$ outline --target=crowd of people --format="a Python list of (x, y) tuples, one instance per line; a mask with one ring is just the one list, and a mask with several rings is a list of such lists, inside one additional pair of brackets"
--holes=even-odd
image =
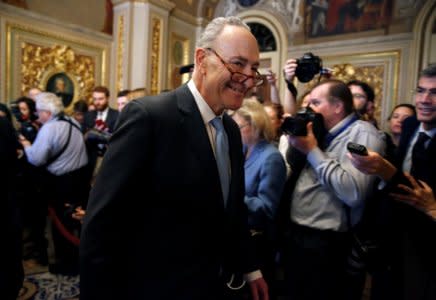
[[(104, 86), (94, 87), (91, 104), (85, 100), (75, 101), (72, 115), (66, 115), (60, 96), (34, 89), (14, 102), (11, 115), (8, 107), (0, 105), (1, 159), (7, 173), (2, 172), (2, 182), (7, 183), (8, 208), (7, 230), (12, 260), (0, 274), (0, 282), (8, 283), (9, 295), (17, 295), (23, 276), (21, 260), (35, 259), (42, 265), (49, 264), (45, 234), (47, 208), (53, 221), (52, 232), (56, 260), (48, 265), (51, 273), (81, 276), (81, 299), (248, 299), (277, 299), (281, 296), (291, 300), (329, 299), (360, 300), (368, 271), (372, 277), (371, 299), (436, 299), (435, 243), (431, 237), (436, 225), (434, 137), (436, 133), (436, 63), (421, 71), (414, 95), (415, 104), (401, 103), (394, 107), (388, 121), (390, 132), (381, 131), (374, 116), (374, 91), (368, 83), (357, 80), (345, 82), (331, 78), (320, 78), (313, 88), (299, 95), (293, 83), (298, 65), (298, 59), (288, 59), (282, 69), (287, 87), (283, 102), (279, 96), (275, 71), (262, 76), (258, 71), (260, 65), (258, 45), (248, 26), (237, 17), (215, 18), (208, 24), (196, 45), (192, 75), (188, 83), (159, 95), (147, 96), (147, 89), (122, 90), (117, 95), (118, 110), (109, 107), (110, 91)], [(375, 243), (377, 261), (368, 261), (357, 269), (350, 258), (356, 234)], [(260, 101), (255, 91), (267, 80), (270, 86), (271, 96)], [(352, 154), (347, 146), (351, 141), (367, 148), (367, 155)]]

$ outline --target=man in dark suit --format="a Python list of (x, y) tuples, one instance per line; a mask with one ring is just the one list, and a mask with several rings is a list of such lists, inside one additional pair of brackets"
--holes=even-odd
[(110, 92), (105, 86), (98, 86), (93, 89), (92, 95), (93, 103), (95, 110), (90, 110), (85, 114), (84, 125), (85, 138), (88, 155), (88, 163), (89, 177), (91, 178), (96, 166), (98, 159), (102, 157), (106, 151), (107, 139), (113, 133), (119, 114), (118, 110), (112, 109), (109, 105)]
[[(247, 209), (244, 203), (244, 183), (242, 147), (239, 128), (224, 111), (228, 109), (236, 110), (240, 107), (247, 91), (263, 81), (257, 70), (259, 66), (259, 52), (256, 40), (247, 27), (238, 17), (216, 18), (207, 27), (197, 43), (193, 76), (189, 83), (173, 91), (132, 101), (121, 112), (117, 128), (112, 137), (89, 201), (84, 221), (80, 247), (81, 259), (81, 299), (166, 299), (191, 300), (224, 299), (224, 274), (243, 272), (255, 299), (268, 299), (267, 286), (253, 258), (247, 223)], [(228, 136), (227, 166), (230, 183), (225, 186), (218, 168), (218, 148), (215, 144), (219, 134)], [(218, 118), (222, 120), (225, 133), (210, 124)]]
[(404, 121), (395, 166), (375, 153), (371, 151), (367, 157), (352, 155), (352, 162), (354, 166), (366, 174), (376, 174), (386, 182), (385, 191), (397, 202), (392, 202), (391, 211), (394, 242), (391, 249), (392, 259), (392, 289), (389, 299), (436, 299), (436, 241), (434, 237), (436, 233), (436, 171), (436, 64), (432, 64), (421, 72), (415, 94), (417, 118), (412, 117)]
[[(21, 222), (16, 195), (16, 189), (21, 188), (17, 184), (17, 175), (18, 165), (17, 150), (19, 146), (18, 139), (7, 108), (0, 103), (0, 164), (2, 169), (0, 172), (0, 189), (2, 194), (1, 201), (2, 208), (5, 212), (0, 221), (0, 227), (2, 230), (2, 241), (3, 239), (2, 253), (5, 258), (0, 267), (0, 294), (3, 299), (16, 299), (23, 282), (24, 276), (22, 261), (22, 233)], [(1, 113), (4, 112), (6, 116)]]

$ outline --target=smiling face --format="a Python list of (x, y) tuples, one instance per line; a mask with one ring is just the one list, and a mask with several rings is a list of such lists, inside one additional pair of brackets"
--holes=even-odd
[(247, 92), (254, 87), (254, 80), (250, 78), (246, 80), (233, 80), (238, 77), (234, 75), (229, 71), (238, 72), (248, 76), (255, 76), (259, 65), (259, 52), (257, 42), (253, 35), (246, 29), (242, 27), (227, 25), (223, 29), (210, 48), (213, 49), (199, 48), (196, 49), (196, 63), (197, 69), (194, 71), (193, 78), (199, 91), (213, 111), (218, 115), (226, 109), (236, 110), (240, 107)]
[(436, 77), (421, 77), (419, 80), (417, 90), (423, 91), (415, 94), (415, 99), (417, 115), (418, 120), (423, 123), (424, 129), (429, 130), (436, 127), (436, 98), (435, 94), (436, 86)]

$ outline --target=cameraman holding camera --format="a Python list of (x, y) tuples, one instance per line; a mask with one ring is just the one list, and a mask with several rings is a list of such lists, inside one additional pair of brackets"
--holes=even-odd
[[(365, 199), (369, 196), (375, 177), (356, 172), (347, 156), (346, 144), (350, 141), (364, 145), (378, 152), (383, 152), (385, 145), (379, 132), (369, 123), (358, 120), (353, 108), (353, 97), (346, 84), (338, 80), (326, 80), (315, 86), (311, 92), (309, 110), (296, 116), (297, 120), (286, 124), (305, 128), (283, 128), (284, 132), (291, 133), (288, 138), (291, 146), (307, 157), (307, 161), (299, 174), (295, 174), (295, 188), (289, 192), (290, 198), (284, 199), (290, 207), (287, 214), (291, 234), (287, 238), (287, 249), (284, 254), (286, 263), (285, 270), (290, 299), (296, 300), (325, 299), (355, 299), (352, 294), (362, 292), (354, 289), (352, 282), (348, 280), (345, 267), (351, 240), (349, 230), (360, 220), (363, 210)], [(323, 139), (315, 137), (314, 128), (324, 127), (328, 132)]]
[[(71, 232), (78, 229), (76, 221), (71, 218), (71, 213), (65, 210), (67, 205), (84, 205), (87, 200), (90, 185), (85, 180), (85, 167), (88, 161), (85, 144), (79, 124), (70, 117), (64, 115), (63, 111), (64, 107), (60, 98), (52, 93), (41, 92), (36, 97), (36, 107), (40, 122), (43, 124), (33, 144), (22, 135), (19, 140), (23, 147), (28, 160), (33, 165), (39, 167), (43, 170), (43, 176), (41, 189), (44, 197), (53, 208), (64, 227)], [(65, 238), (63, 233), (53, 226), (52, 230), (56, 261), (55, 265), (49, 265), (50, 272), (68, 275), (74, 275), (78, 273), (78, 248)]]

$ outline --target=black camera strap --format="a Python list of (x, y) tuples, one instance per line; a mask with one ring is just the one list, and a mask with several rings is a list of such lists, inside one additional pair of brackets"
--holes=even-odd
[(45, 169), (46, 168), (61, 156), (65, 151), (69, 144), (71, 138), (71, 134), (73, 126), (81, 132), (80, 128), (70, 120), (64, 117), (63, 114), (58, 117), (58, 121), (62, 121), (66, 122), (70, 124), (69, 128), (68, 137), (66, 142), (60, 151), (53, 156), (49, 158), (47, 162), (43, 165), (41, 167)]

